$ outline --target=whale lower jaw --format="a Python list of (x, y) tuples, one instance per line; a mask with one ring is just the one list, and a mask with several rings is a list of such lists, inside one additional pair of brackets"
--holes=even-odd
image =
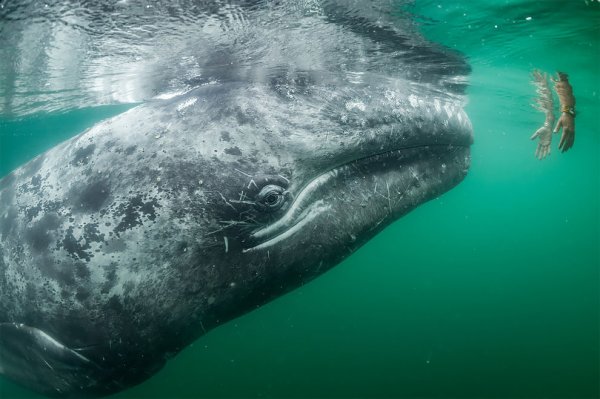
[[(387, 200), (387, 214), (394, 220), (420, 204), (452, 188), (466, 176), (470, 165), (470, 145), (438, 144), (435, 145), (420, 145), (379, 153), (355, 160), (337, 167), (318, 176), (305, 186), (283, 217), (275, 222), (256, 231), (252, 236), (255, 245), (243, 250), (243, 252), (252, 252), (267, 249), (280, 243), (298, 233), (321, 215), (331, 212), (335, 204), (322, 198), (335, 181), (339, 190), (340, 181), (345, 181), (348, 189), (352, 190), (352, 174), (364, 181), (370, 175), (374, 181), (372, 190), (374, 195)], [(378, 187), (377, 180), (382, 180), (383, 184)], [(364, 187), (364, 192), (370, 192), (370, 188)]]

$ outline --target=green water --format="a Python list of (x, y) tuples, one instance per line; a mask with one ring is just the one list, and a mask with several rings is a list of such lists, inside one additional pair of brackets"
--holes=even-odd
[[(337, 267), (315, 281), (247, 315), (217, 329), (195, 342), (146, 383), (113, 397), (117, 398), (206, 397), (514, 397), (599, 397), (599, 383), (600, 153), (600, 3), (590, 1), (500, 2), (479, 0), (475, 2), (419, 2), (409, 10), (419, 16), (423, 31), (429, 38), (465, 53), (472, 67), (467, 110), (474, 125), (476, 141), (472, 149), (472, 167), (467, 179), (456, 188), (399, 220)], [(123, 111), (124, 106), (83, 110), (57, 115), (37, 115), (24, 120), (0, 119), (0, 176), (49, 147), (76, 134), (97, 121)], [(570, 75), (577, 100), (576, 137), (574, 148), (564, 154), (558, 153), (556, 137), (550, 158), (540, 161), (534, 158), (535, 144), (527, 139), (543, 121), (543, 115), (529, 107), (534, 91), (527, 74), (535, 67), (551, 72), (562, 69)], [(2, 378), (0, 392), (2, 398), (39, 398)]]

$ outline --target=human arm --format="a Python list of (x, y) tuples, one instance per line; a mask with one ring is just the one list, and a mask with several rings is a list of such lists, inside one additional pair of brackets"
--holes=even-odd
[(554, 129), (555, 133), (560, 131), (562, 127), (562, 134), (559, 143), (559, 148), (563, 153), (573, 146), (575, 137), (575, 99), (572, 88), (568, 80), (568, 75), (558, 71), (557, 77), (554, 81), (554, 88), (559, 98), (560, 104), (561, 115)]
[(535, 155), (540, 160), (544, 158), (550, 153), (551, 149), (550, 145), (552, 138), (552, 125), (554, 124), (555, 118), (553, 111), (553, 98), (548, 84), (547, 75), (536, 69), (532, 73), (532, 77), (533, 83), (536, 87), (537, 96), (533, 105), (538, 110), (545, 113), (545, 122), (531, 137), (532, 141), (537, 138), (539, 139)]

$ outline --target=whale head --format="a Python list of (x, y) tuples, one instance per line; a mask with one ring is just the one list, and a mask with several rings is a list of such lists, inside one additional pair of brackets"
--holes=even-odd
[[(159, 54), (132, 75), (101, 74), (100, 79), (80, 81), (81, 96), (63, 99), (68, 104), (124, 96), (142, 104), (94, 126), (15, 170), (0, 182), (0, 372), (40, 392), (61, 396), (101, 395), (123, 390), (150, 377), (170, 358), (206, 332), (313, 279), (342, 261), (385, 227), (424, 202), (437, 197), (458, 184), (468, 172), (473, 128), (463, 109), (468, 65), (463, 57), (421, 38), (409, 19), (395, 16), (387, 2), (311, 2), (300, 6), (293, 2), (215, 2), (206, 10), (173, 9), (157, 1), (155, 15), (132, 5), (132, 19), (106, 21), (112, 8), (129, 7), (127, 2), (110, 3), (98, 11), (90, 2), (91, 36), (103, 31), (95, 48), (121, 48), (115, 45), (126, 41), (123, 52), (93, 50), (78, 61), (81, 69), (107, 65), (107, 59), (126, 69), (130, 56)], [(39, 76), (44, 88), (63, 82), (51, 73)], [(18, 93), (12, 93), (1, 106), (19, 111)], [(139, 43), (129, 43), (131, 31), (140, 36)], [(155, 28), (160, 34), (144, 37)]]

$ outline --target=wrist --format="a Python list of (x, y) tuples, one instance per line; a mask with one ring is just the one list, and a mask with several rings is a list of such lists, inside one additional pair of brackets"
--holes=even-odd
[(573, 117), (576, 115), (574, 106), (563, 105), (562, 107), (561, 105), (561, 113), (569, 115)]

